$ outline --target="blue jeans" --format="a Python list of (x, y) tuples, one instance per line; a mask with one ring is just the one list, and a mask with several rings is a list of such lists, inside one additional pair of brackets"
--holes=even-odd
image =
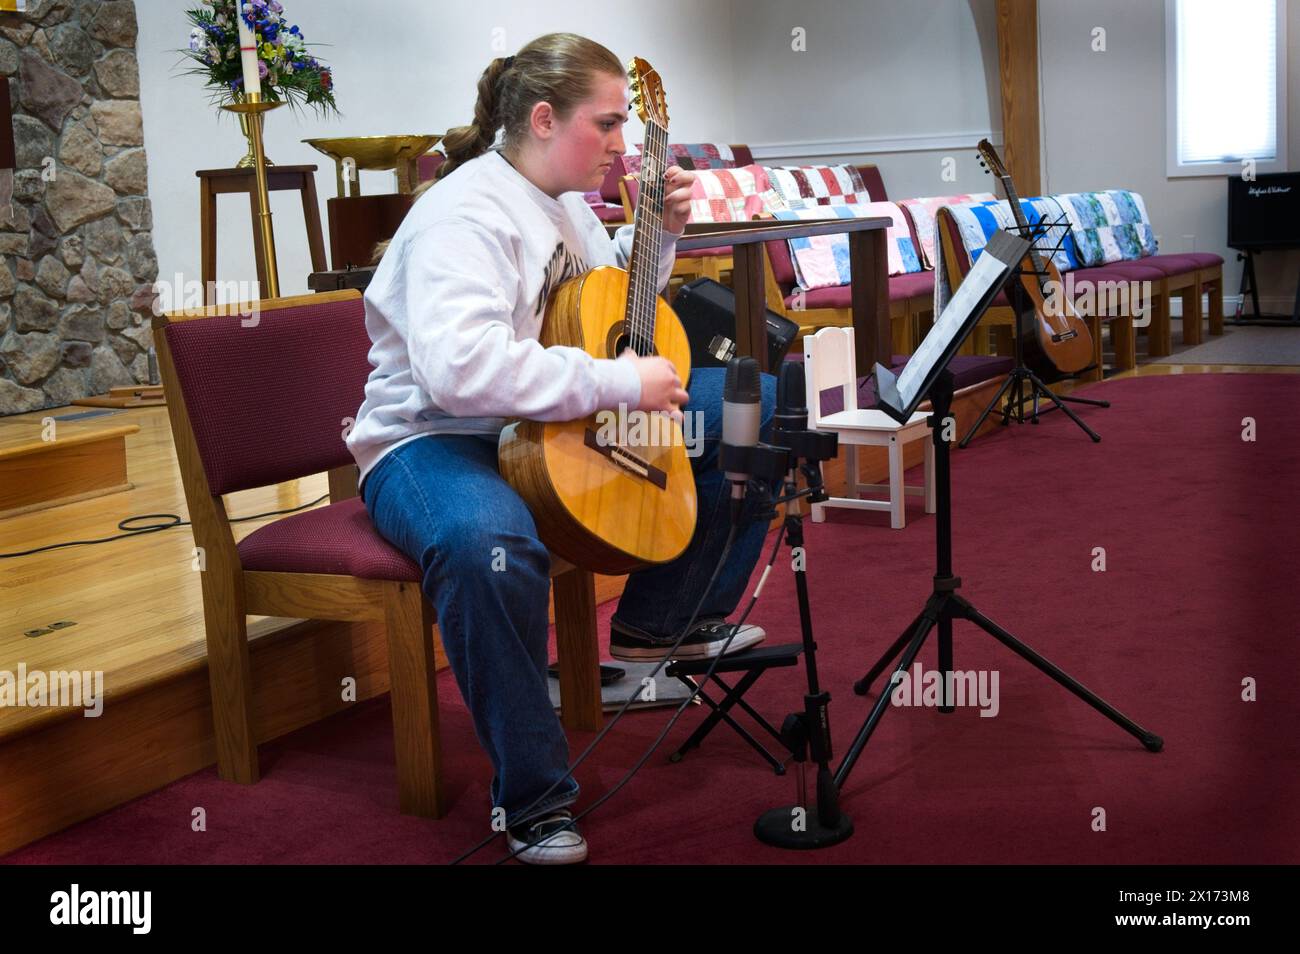
[[(443, 645), (481, 743), (493, 764), (492, 805), (504, 808), (508, 826), (575, 802), (579, 785), (567, 771), (568, 743), (551, 703), (547, 685), (549, 558), (527, 506), (497, 472), (497, 439), (474, 436), (434, 435), (413, 440), (384, 455), (367, 475), (360, 492), (377, 532), (423, 568), (422, 589), (436, 609)], [(631, 573), (616, 613), (621, 621), (656, 635), (677, 635), (703, 594), (730, 530), (728, 485), (718, 467), (724, 370), (706, 367), (691, 375), (686, 413), (703, 412), (703, 453), (691, 459), (697, 485), (698, 519), (693, 541), (677, 560)], [(766, 521), (744, 524), (716, 584), (701, 609), (700, 617), (726, 617), (738, 605), (764, 542)], [(762, 376), (762, 436), (768, 439), (774, 406), (775, 379)], [(534, 807), (533, 802), (550, 788), (550, 793)]]

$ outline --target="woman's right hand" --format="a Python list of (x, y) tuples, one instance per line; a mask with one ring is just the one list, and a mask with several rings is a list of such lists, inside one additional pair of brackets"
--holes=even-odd
[(641, 382), (641, 396), (637, 410), (649, 412), (662, 411), (680, 419), (681, 409), (690, 399), (673, 364), (668, 359), (658, 356), (642, 357), (627, 349), (620, 358), (631, 361), (636, 368)]

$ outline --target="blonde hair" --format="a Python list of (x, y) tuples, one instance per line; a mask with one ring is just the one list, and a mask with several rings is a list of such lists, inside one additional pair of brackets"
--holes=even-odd
[[(449, 130), (440, 144), (448, 157), (432, 178), (415, 189), (412, 197), (417, 200), (429, 188), (467, 162), (484, 154), (494, 145), (498, 131), (503, 129), (503, 150), (514, 150), (527, 139), (532, 109), (537, 102), (549, 102), (558, 117), (563, 119), (593, 94), (595, 74), (602, 73), (624, 77), (624, 67), (610, 50), (593, 40), (571, 33), (551, 33), (534, 39), (510, 57), (498, 57), (489, 64), (479, 79), (472, 123)], [(378, 262), (390, 243), (384, 242), (378, 244), (372, 262)]]

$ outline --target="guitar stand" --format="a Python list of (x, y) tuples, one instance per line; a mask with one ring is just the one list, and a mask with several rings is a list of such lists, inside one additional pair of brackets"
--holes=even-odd
[[(1039, 414), (1055, 409), (1060, 409), (1096, 443), (1102, 438), (1066, 406), (1066, 402), (1083, 404), (1106, 408), (1110, 406), (1109, 401), (1055, 394), (1032, 370), (1020, 363), (1019, 356), (1020, 348), (1017, 342), (1017, 364), (1008, 374), (1002, 386), (992, 400), (984, 409), (958, 446), (964, 449), (972, 439), (991, 413), (999, 413), (1003, 427), (1013, 421), (1022, 425), (1027, 420), (1037, 426)], [(1034, 401), (1032, 413), (1026, 418), (1023, 403), (1030, 398)], [(1043, 396), (1053, 401), (1053, 406), (1040, 411), (1040, 400)], [(998, 402), (1009, 392), (1006, 409), (998, 409)]]
[[(1138, 739), (1149, 752), (1160, 752), (1164, 740), (1136, 723), (976, 609), (974, 605), (957, 593), (962, 581), (952, 572), (950, 462), (948, 442), (941, 437), (942, 422), (949, 413), (953, 388), (953, 375), (946, 368), (940, 375), (931, 396), (933, 411), (929, 419), (935, 450), (935, 477), (938, 498), (936, 542), (937, 564), (931, 595), (921, 612), (864, 677), (853, 686), (858, 695), (867, 695), (873, 682), (902, 653), (902, 658), (895, 669), (895, 675), (907, 673), (932, 629), (938, 627), (938, 667), (943, 695), (938, 711), (948, 713), (954, 712), (953, 686), (952, 623), (959, 618), (970, 621)], [(893, 681), (881, 691), (870, 713), (836, 771), (834, 782), (841, 789), (891, 700)]]
[[(1096, 443), (1102, 438), (1066, 405), (1070, 403), (1106, 408), (1111, 404), (1104, 400), (1055, 394), (1024, 362), (1024, 352), (1022, 344), (1022, 321), (1027, 310), (1032, 313), (1033, 306), (1018, 283), (1008, 283), (1008, 296), (1016, 315), (1014, 342), (1015, 365), (996, 394), (958, 444), (964, 450), (991, 413), (999, 413), (1003, 427), (1012, 422), (1038, 424), (1039, 415), (1054, 409), (1060, 409)], [(1024, 404), (1029, 398), (1033, 401), (1032, 412), (1026, 419)], [(1048, 398), (1054, 405), (1040, 411), (1040, 398)], [(997, 407), (1005, 394), (1009, 397), (1004, 408)], [(1022, 268), (1017, 271), (1020, 276), (1035, 273)]]

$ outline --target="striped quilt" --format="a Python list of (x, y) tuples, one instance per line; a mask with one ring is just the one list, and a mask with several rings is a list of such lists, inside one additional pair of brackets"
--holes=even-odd
[[(1071, 221), (1055, 196), (1020, 199), (1026, 221), (1032, 226), (1044, 225), (1044, 231), (1033, 238), (1043, 255), (1052, 250), (1052, 260), (1061, 272), (1083, 267), (1072, 231), (1066, 224), (1052, 225)], [(959, 230), (963, 245), (972, 263), (977, 260), (988, 240), (999, 229), (1005, 229), (1016, 235), (1017, 226), (1009, 204), (1005, 199), (947, 206)]]
[[(893, 275), (922, 271), (922, 267), (902, 210), (893, 202), (865, 202), (861, 203), (814, 206), (800, 209), (770, 208), (775, 218), (787, 221), (889, 217), (893, 223), (887, 231), (888, 274)], [(831, 235), (791, 239), (789, 244), (798, 286), (805, 290), (851, 284), (848, 234)]]
[(994, 201), (995, 197), (991, 192), (969, 194), (959, 194), (947, 196), (904, 199), (898, 203), (911, 218), (920, 246), (920, 253), (923, 266), (928, 269), (935, 268), (936, 215), (939, 207), (976, 202)]
[(817, 206), (864, 203), (872, 200), (860, 175), (855, 167), (847, 165), (811, 165), (813, 166), (773, 167), (767, 169), (768, 177), (773, 189), (790, 209)]
[(1138, 193), (1126, 190), (1108, 190), (1099, 192), (1059, 194), (1055, 196), (1069, 217), (1081, 267), (1085, 267), (1155, 255), (1158, 247), (1142, 198)]

